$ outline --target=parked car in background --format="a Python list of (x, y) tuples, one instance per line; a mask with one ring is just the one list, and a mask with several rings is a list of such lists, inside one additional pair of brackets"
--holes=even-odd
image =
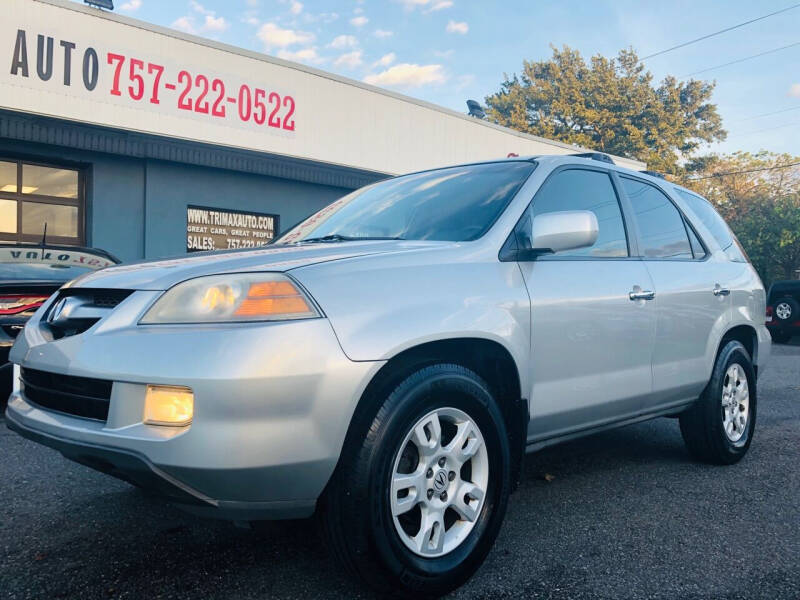
[(45, 301), (66, 282), (88, 272), (119, 263), (116, 258), (102, 250), (70, 246), (0, 243), (0, 366), (0, 407), (4, 407), (11, 390), (12, 376), (12, 366), (8, 361), (8, 354), (17, 336), (28, 320)]
[(770, 288), (768, 293), (766, 325), (771, 334), (773, 340), (778, 343), (788, 343), (793, 336), (800, 335), (800, 280), (775, 281)]
[(755, 433), (757, 376), (770, 356), (770, 338), (764, 324), (766, 295), (758, 275), (737, 246), (727, 226), (706, 200), (659, 178), (617, 167), (602, 155), (597, 159), (574, 156), (543, 156), (449, 167), (388, 179), (346, 195), (285, 234), (270, 246), (113, 267), (79, 277), (40, 307), (17, 340), (10, 357), (21, 373), (5, 414), (8, 427), (79, 462), (153, 490), (194, 513), (239, 521), (319, 515), (331, 549), (345, 567), (380, 590), (420, 598), (444, 594), (468, 580), (495, 543), (525, 453), (576, 437), (661, 416), (679, 417), (681, 432), (692, 457), (715, 464), (734, 464), (746, 454)]

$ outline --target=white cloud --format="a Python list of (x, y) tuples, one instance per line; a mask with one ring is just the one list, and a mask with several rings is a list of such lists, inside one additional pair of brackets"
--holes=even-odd
[(195, 0), (191, 0), (190, 3), (191, 7), (197, 12), (204, 15), (209, 15), (213, 16), (215, 14), (214, 11), (207, 9), (201, 4)]
[(458, 22), (450, 20), (445, 28), (448, 33), (456, 33), (464, 35), (469, 32), (469, 25), (465, 22)]
[(424, 11), (425, 14), (445, 9), (450, 8), (454, 5), (454, 2), (450, 0), (440, 0), (433, 3), (430, 8)]
[(384, 55), (374, 63), (373, 62), (373, 67), (378, 66), (387, 67), (393, 63), (396, 59), (396, 55), (393, 51), (389, 53)]
[(417, 7), (426, 5), (432, 0), (399, 0), (404, 6), (407, 10), (412, 10)]
[(792, 85), (791, 84), (788, 94), (790, 96), (800, 98), (800, 83), (796, 83)]
[(476, 76), (473, 74), (465, 74), (457, 77), (455, 87), (456, 91), (461, 91), (466, 88), (473, 84), (476, 80)]
[(303, 45), (308, 44), (314, 41), (315, 37), (313, 33), (296, 30), (282, 28), (272, 22), (261, 25), (257, 35), (264, 45), (266, 49), (276, 48), (284, 48), (294, 45)]
[(132, 12), (136, 11), (140, 8), (142, 4), (142, 0), (130, 0), (120, 6), (120, 10)]
[(421, 65), (404, 63), (393, 66), (379, 73), (369, 75), (364, 78), (365, 82), (373, 85), (386, 86), (413, 87), (418, 87), (429, 84), (442, 84), (448, 79), (443, 71), (442, 65), (435, 64), (427, 65)]
[(364, 9), (361, 7), (356, 7), (353, 12), (358, 15), (358, 14), (362, 14), (364, 13)]
[(343, 54), (336, 59), (333, 64), (337, 67), (344, 67), (350, 69), (354, 69), (363, 64), (362, 55), (362, 50), (356, 50), (351, 52)]
[(363, 16), (358, 16), (351, 19), (350, 20), (350, 24), (356, 27), (361, 27), (367, 24), (369, 20), (368, 18), (362, 15)]
[(358, 41), (356, 37), (351, 35), (338, 35), (329, 45), (330, 47), (336, 49), (342, 49), (347, 48), (354, 47), (358, 45)]
[(451, 8), (455, 3), (451, 0), (399, 0), (407, 10), (413, 10), (419, 7), (420, 8), (425, 7), (424, 13), (429, 13), (449, 8)]
[(441, 51), (434, 51), (434, 55), (440, 58), (448, 58), (454, 55), (454, 49), (447, 49), (449, 50)]
[(292, 0), (290, 4), (290, 12), (294, 15), (298, 15), (302, 12), (303, 8), (303, 4), (300, 2), (296, 0)]
[(259, 4), (259, 0), (246, 0), (246, 4), (251, 7), (257, 7)]
[(390, 37), (394, 35), (392, 31), (380, 29), (376, 29), (373, 33), (374, 36), (378, 38), (386, 38)]
[(257, 26), (261, 25), (259, 20), (256, 16), (252, 15), (246, 15), (242, 17), (242, 21), (247, 24), (253, 26)]
[(280, 50), (277, 55), (280, 58), (287, 60), (312, 64), (318, 64), (326, 61), (326, 59), (318, 55), (316, 46), (312, 47), (304, 48), (297, 51)]
[(188, 33), (192, 34), (196, 34), (197, 30), (195, 26), (193, 18), (186, 16), (182, 16), (175, 20), (171, 25), (172, 28)]
[(229, 28), (229, 24), (224, 17), (215, 17), (211, 15), (205, 15), (205, 21), (201, 31), (214, 32), (219, 32), (227, 30)]
[(334, 12), (328, 13), (310, 14), (312, 13), (305, 12), (303, 14), (303, 18), (306, 22), (311, 23), (321, 22), (327, 24), (331, 23), (339, 19), (339, 14)]

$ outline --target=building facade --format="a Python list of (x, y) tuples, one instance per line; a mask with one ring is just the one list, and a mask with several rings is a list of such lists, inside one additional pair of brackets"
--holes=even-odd
[[(0, 202), (0, 241), (39, 242), (46, 224), (48, 241), (101, 247), (126, 261), (180, 254), (188, 251), (261, 245), (347, 192), (388, 176), (452, 164), (518, 155), (575, 153), (583, 149), (516, 132), (424, 102), (301, 65), (217, 43), (63, 0), (5, 0), (0, 30)], [(615, 157), (616, 163), (643, 170), (643, 163)]]

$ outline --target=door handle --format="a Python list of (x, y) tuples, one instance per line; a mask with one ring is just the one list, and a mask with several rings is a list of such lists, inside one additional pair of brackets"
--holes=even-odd
[(730, 295), (730, 290), (725, 288), (717, 287), (713, 289), (713, 294), (716, 296), (726, 296)]
[(637, 290), (629, 292), (629, 298), (631, 301), (644, 300), (653, 300), (655, 296), (655, 292), (648, 290)]

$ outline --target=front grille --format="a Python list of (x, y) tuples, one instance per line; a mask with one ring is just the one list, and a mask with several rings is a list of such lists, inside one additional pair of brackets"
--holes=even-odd
[[(130, 290), (73, 288), (68, 288), (59, 292), (59, 296), (51, 305), (43, 319), (44, 324), (56, 339), (79, 334), (85, 332), (104, 317), (134, 291)], [(69, 301), (69, 308), (65, 309), (66, 305), (62, 301)]]
[(71, 415), (105, 422), (107, 420), (112, 386), (112, 381), (90, 378), (62, 375), (33, 369), (23, 368), (21, 372), (21, 379), (24, 386), (24, 394), (26, 398), (35, 404), (43, 408)]

